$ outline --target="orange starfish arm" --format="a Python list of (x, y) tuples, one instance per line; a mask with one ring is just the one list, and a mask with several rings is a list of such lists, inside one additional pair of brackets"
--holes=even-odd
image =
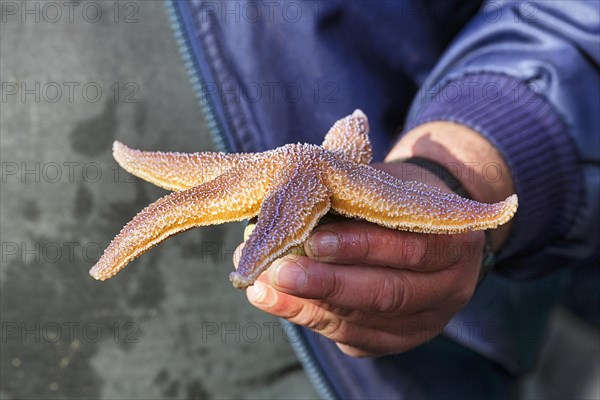
[(301, 168), (296, 168), (286, 178), (285, 183), (280, 186), (274, 186), (275, 190), (266, 197), (261, 207), (256, 227), (246, 242), (242, 252), (237, 271), (230, 274), (230, 280), (236, 288), (245, 288), (252, 284), (256, 279), (270, 264), (273, 260), (282, 255), (290, 248), (304, 242), (321, 217), (330, 209), (329, 190), (315, 174), (305, 174), (306, 170)]
[[(156, 201), (144, 209), (131, 220), (112, 241), (90, 273), (95, 279), (104, 280), (113, 276), (135, 258), (174, 234), (199, 226), (218, 224), (246, 219), (256, 216), (266, 192), (266, 187), (263, 176), (256, 172), (235, 169), (203, 185), (179, 192), (172, 193)], [(235, 197), (236, 201), (230, 201)]]
[(122, 168), (134, 175), (165, 189), (177, 191), (189, 189), (209, 181), (224, 173), (239, 163), (253, 159), (255, 154), (230, 154), (210, 152), (185, 153), (169, 152), (152, 152), (132, 149), (116, 140), (113, 145), (113, 156)]
[(512, 195), (502, 202), (491, 204), (481, 203), (463, 198), (457, 195), (444, 192), (438, 189), (421, 183), (401, 180), (369, 166), (346, 163), (342, 161), (332, 167), (327, 177), (327, 181), (332, 191), (332, 209), (345, 216), (362, 218), (386, 227), (424, 233), (458, 233), (470, 230), (479, 230), (492, 229), (510, 220), (515, 213), (518, 205), (517, 195)]
[(365, 164), (370, 164), (372, 157), (372, 147), (368, 136), (369, 130), (368, 120), (365, 114), (360, 110), (355, 110), (352, 114), (337, 121), (328, 132), (322, 145), (324, 149), (337, 153), (344, 153), (348, 158), (356, 163)]

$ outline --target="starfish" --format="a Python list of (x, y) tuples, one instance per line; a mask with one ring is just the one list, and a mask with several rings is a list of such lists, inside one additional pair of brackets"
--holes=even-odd
[(249, 219), (258, 216), (255, 229), (248, 238), (242, 252), (237, 271), (229, 275), (234, 287), (245, 288), (252, 284), (271, 262), (305, 241), (322, 216), (331, 210), (346, 217), (360, 218), (386, 227), (414, 232), (447, 234), (495, 228), (511, 219), (518, 206), (517, 196), (513, 195), (501, 202), (492, 204), (480, 203), (416, 182), (401, 180), (368, 165), (372, 157), (372, 150), (368, 135), (368, 119), (362, 111), (356, 110), (350, 115), (336, 122), (327, 134), (321, 146), (310, 144), (288, 144), (273, 150), (257, 153), (241, 153), (233, 154), (206, 152), (187, 154), (133, 150), (118, 142), (113, 144), (113, 154), (118, 163), (130, 173), (173, 192), (161, 198), (138, 213), (112, 241), (90, 273), (95, 279), (104, 280), (110, 278), (141, 254), (173, 235), (195, 227)]

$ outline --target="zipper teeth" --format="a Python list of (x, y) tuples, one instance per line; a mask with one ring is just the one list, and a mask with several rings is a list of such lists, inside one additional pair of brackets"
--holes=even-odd
[(173, 32), (189, 78), (192, 84), (195, 94), (203, 113), (214, 143), (217, 148), (220, 152), (231, 152), (225, 141), (222, 129), (215, 115), (213, 106), (205, 95), (202, 74), (193, 59), (190, 45), (186, 37), (183, 32), (182, 22), (176, 10), (174, 2), (178, 0), (166, 0), (166, 7), (171, 27)]
[[(193, 59), (190, 46), (183, 32), (181, 19), (176, 10), (174, 2), (178, 0), (167, 0), (166, 4), (167, 11), (174, 34), (189, 77), (193, 86), (194, 91), (205, 117), (206, 122), (209, 127), (214, 142), (218, 150), (224, 152), (229, 152), (230, 150), (223, 138), (223, 133), (214, 112), (213, 106), (207, 99), (204, 92), (202, 74)], [(294, 350), (310, 381), (321, 398), (326, 399), (336, 399), (334, 392), (318, 364), (314, 360), (308, 349), (308, 345), (305, 341), (299, 328), (288, 321), (282, 320), (285, 325), (291, 326), (293, 330), (297, 333), (298, 340), (291, 340), (291, 345)]]
[(321, 368), (315, 361), (309, 350), (308, 345), (299, 327), (286, 320), (281, 319), (284, 331), (292, 331), (296, 333), (292, 338), (296, 340), (289, 340), (290, 343), (314, 388), (321, 398), (326, 400), (333, 399), (338, 399), (334, 392), (334, 391)]

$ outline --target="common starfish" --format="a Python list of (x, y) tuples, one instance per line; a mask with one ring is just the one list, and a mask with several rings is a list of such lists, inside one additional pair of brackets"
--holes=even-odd
[(368, 165), (372, 157), (367, 116), (358, 109), (353, 114), (337, 121), (326, 135), (322, 146), (307, 144), (289, 144), (267, 152), (230, 154), (207, 152), (188, 154), (133, 150), (118, 142), (113, 145), (113, 157), (128, 172), (166, 189), (175, 191), (148, 206), (135, 216), (112, 241), (90, 273), (95, 279), (104, 280), (113, 276), (135, 258), (172, 235), (195, 227), (242, 220), (258, 216), (257, 226), (243, 248), (237, 271), (229, 275), (234, 287), (245, 288), (252, 284), (271, 262), (291, 248), (304, 242), (321, 217), (331, 210), (344, 216), (359, 218), (390, 228), (425, 233), (456, 233), (494, 228), (510, 220), (516, 211), (518, 203), (516, 194), (501, 202), (492, 204), (475, 202), (421, 183), (401, 180)]

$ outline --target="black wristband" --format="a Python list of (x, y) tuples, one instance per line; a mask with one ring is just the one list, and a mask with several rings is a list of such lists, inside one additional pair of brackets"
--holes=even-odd
[[(420, 157), (412, 157), (404, 159), (398, 159), (391, 162), (400, 162), (415, 165), (424, 169), (430, 172), (447, 185), (453, 192), (462, 197), (472, 200), (472, 196), (470, 194), (464, 187), (444, 166), (432, 160)], [(478, 279), (478, 286), (493, 268), (496, 260), (491, 243), (491, 235), (489, 230), (484, 230), (485, 238), (481, 270)]]

